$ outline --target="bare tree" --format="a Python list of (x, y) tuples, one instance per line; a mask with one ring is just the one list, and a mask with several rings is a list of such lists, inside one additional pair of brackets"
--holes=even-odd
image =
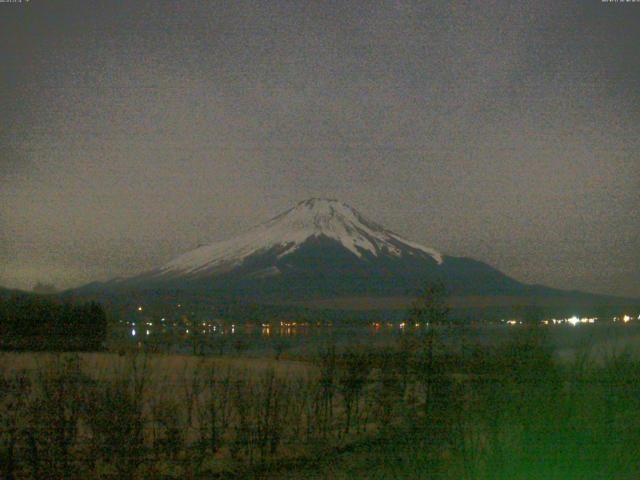
[(422, 347), (418, 355), (416, 366), (417, 378), (423, 388), (425, 404), (425, 415), (429, 415), (433, 405), (435, 384), (440, 380), (441, 372), (436, 371), (436, 363), (434, 357), (436, 326), (446, 325), (449, 321), (450, 308), (447, 301), (447, 291), (443, 283), (434, 283), (426, 286), (415, 300), (409, 312), (408, 321), (410, 326), (421, 328)]

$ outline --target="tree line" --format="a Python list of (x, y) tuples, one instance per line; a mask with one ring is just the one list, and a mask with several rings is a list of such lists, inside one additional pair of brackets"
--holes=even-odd
[(8, 350), (100, 350), (107, 334), (107, 316), (102, 306), (95, 302), (79, 303), (61, 302), (57, 300), (35, 295), (17, 294), (5, 299), (0, 298), (0, 349)]

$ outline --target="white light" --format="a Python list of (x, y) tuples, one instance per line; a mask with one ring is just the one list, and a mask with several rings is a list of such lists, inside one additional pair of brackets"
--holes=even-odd
[(581, 321), (575, 316), (572, 317), (567, 319), (567, 322), (574, 326)]
[(631, 320), (631, 317), (628, 315), (624, 315), (623, 320), (626, 324), (627, 323)]
[(149, 335), (150, 333), (151, 332), (147, 329), (146, 331), (146, 335)]
[(136, 309), (139, 311), (143, 311), (143, 307), (141, 306), (140, 306)]
[(137, 335), (136, 334), (136, 330), (134, 329), (132, 329), (131, 334), (133, 336)]

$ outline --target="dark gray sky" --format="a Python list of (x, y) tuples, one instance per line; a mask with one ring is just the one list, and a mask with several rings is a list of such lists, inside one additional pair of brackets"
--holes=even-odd
[(488, 262), (523, 281), (640, 297), (640, 3), (603, 3), (599, 0), (566, 1), (318, 2), (269, 2), (32, 0), (27, 3), (0, 3), (0, 285), (29, 288), (39, 281), (65, 287), (145, 270), (203, 242), (228, 238), (310, 196), (339, 198), (396, 232), (450, 254), (471, 256)]

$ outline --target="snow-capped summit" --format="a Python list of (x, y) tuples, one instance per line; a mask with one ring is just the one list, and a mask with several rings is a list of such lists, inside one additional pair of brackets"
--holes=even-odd
[(156, 271), (157, 275), (198, 275), (211, 272), (229, 270), (241, 264), (248, 258), (258, 254), (270, 251), (277, 251), (277, 258), (281, 259), (296, 251), (311, 239), (327, 239), (337, 243), (359, 259), (378, 257), (382, 255), (400, 257), (408, 256), (431, 257), (438, 265), (443, 262), (442, 255), (435, 250), (407, 240), (366, 218), (349, 205), (333, 199), (312, 198), (301, 202), (285, 212), (235, 238), (197, 248), (174, 259)]

